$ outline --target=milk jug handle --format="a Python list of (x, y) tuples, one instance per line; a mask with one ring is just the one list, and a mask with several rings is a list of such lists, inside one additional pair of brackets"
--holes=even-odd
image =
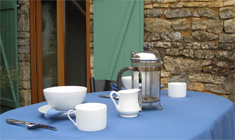
[(125, 71), (132, 70), (133, 70), (133, 67), (125, 67), (121, 69), (118, 74), (117, 78), (117, 82), (118, 90), (122, 90), (121, 84), (122, 86), (121, 82), (122, 83), (121, 79), (122, 75)]

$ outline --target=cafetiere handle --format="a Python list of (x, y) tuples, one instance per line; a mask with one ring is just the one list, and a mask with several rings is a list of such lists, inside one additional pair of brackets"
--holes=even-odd
[(122, 86), (121, 82), (122, 83), (121, 79), (122, 75), (125, 71), (132, 70), (133, 70), (133, 67), (125, 67), (119, 71), (117, 78), (117, 82), (118, 90), (121, 90), (122, 89), (121, 84)]

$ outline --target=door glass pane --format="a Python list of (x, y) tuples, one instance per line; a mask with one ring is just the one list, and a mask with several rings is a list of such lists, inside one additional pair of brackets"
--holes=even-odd
[(57, 26), (56, 15), (57, 17), (56, 10), (56, 1), (50, 0), (51, 1), (46, 0), (44, 1), (42, 1), (42, 45), (43, 71), (43, 88), (52, 87), (52, 86), (56, 86), (58, 85), (57, 74)]
[(84, 13), (86, 10), (86, 1), (84, 0), (72, 0), (70, 1), (65, 1), (65, 37), (66, 41), (65, 46), (65, 52), (67, 52), (65, 60), (67, 63), (67, 69), (65, 74), (67, 77), (67, 84), (69, 85), (73, 85), (86, 86), (86, 16)]

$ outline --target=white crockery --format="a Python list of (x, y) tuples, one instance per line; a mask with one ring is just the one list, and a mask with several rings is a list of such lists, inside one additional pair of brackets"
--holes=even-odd
[[(85, 104), (80, 104), (75, 107), (75, 111), (73, 110), (69, 110), (67, 114), (68, 118), (72, 121), (77, 128), (78, 130), (85, 131), (99, 131), (105, 129), (107, 125), (107, 105), (100, 103), (83, 103)], [(76, 118), (76, 122), (71, 119), (70, 114), (71, 113), (75, 113)]]
[[(138, 95), (140, 91), (140, 89), (129, 89), (125, 90), (121, 90), (117, 92), (116, 91), (112, 91), (110, 94), (110, 97), (115, 105), (116, 108), (120, 114), (121, 117), (132, 118), (137, 116), (139, 111), (140, 111), (140, 106), (138, 100)], [(113, 98), (113, 94), (116, 94), (119, 98), (118, 105)]]
[[(51, 109), (51, 106), (49, 105), (46, 105), (39, 107), (38, 110), (40, 113), (45, 114), (46, 114), (49, 109)], [(67, 112), (63, 113), (52, 118), (61, 119), (67, 118)], [(76, 115), (73, 113), (71, 113), (70, 116), (73, 117)]]
[(121, 79), (123, 84), (126, 89), (131, 89), (132, 87), (132, 76), (123, 76)]
[(170, 82), (172, 83), (168, 83), (168, 96), (170, 97), (181, 98), (186, 97), (187, 91), (187, 84), (183, 82)]
[(76, 105), (80, 104), (83, 102), (87, 92), (87, 88), (82, 86), (58, 86), (56, 87), (52, 87), (44, 89), (43, 92), (46, 100), (51, 107), (57, 110), (63, 111), (74, 110)]

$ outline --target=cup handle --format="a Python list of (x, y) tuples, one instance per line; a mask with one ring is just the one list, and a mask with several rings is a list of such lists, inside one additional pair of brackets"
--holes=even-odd
[(70, 113), (75, 113), (75, 111), (73, 110), (69, 110), (67, 113), (67, 117), (73, 122), (75, 126), (77, 125), (70, 116)]
[(113, 98), (113, 94), (117, 94), (115, 95), (119, 96), (119, 93), (115, 91), (113, 91), (110, 93), (110, 97), (113, 102), (118, 110), (118, 106), (116, 102)]

